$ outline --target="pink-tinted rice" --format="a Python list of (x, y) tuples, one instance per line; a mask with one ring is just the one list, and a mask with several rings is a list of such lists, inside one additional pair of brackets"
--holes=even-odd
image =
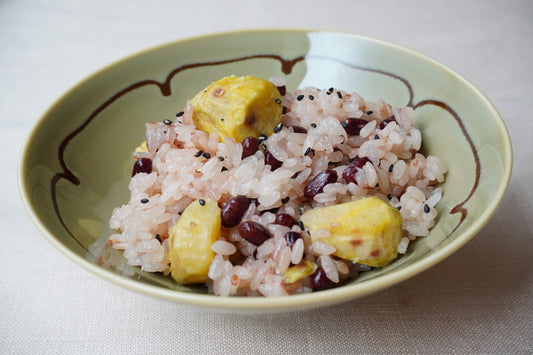
[[(289, 213), (298, 221), (301, 211), (375, 195), (401, 211), (403, 219), (403, 237), (398, 248), (400, 254), (406, 253), (409, 243), (418, 237), (427, 236), (437, 217), (435, 206), (441, 197), (442, 191), (438, 184), (444, 181), (446, 168), (437, 157), (420, 153), (422, 135), (415, 125), (415, 115), (412, 107), (394, 108), (383, 101), (367, 102), (356, 93), (348, 93), (342, 90), (307, 87), (284, 95), (283, 104), (288, 110), (282, 117), (283, 128), (263, 141), (263, 149), (242, 160), (242, 145), (229, 138), (220, 143), (217, 135), (196, 130), (192, 122), (192, 107), (187, 103), (183, 115), (170, 125), (160, 122), (147, 124), (148, 152), (135, 152), (134, 158), (144, 157), (153, 160), (153, 172), (136, 174), (129, 183), (130, 201), (114, 209), (109, 225), (116, 232), (107, 239), (114, 249), (122, 250), (127, 264), (140, 267), (144, 271), (169, 274), (168, 243), (168, 229), (178, 221), (181, 212), (194, 200), (207, 197), (217, 200), (221, 206), (232, 196), (244, 195), (259, 202), (250, 204), (243, 219), (255, 221), (267, 227), (273, 237), (257, 247), (242, 238), (237, 227), (225, 229), (223, 235), (211, 248), (216, 254), (209, 271), (208, 290), (217, 295), (276, 296), (313, 291), (309, 276), (290, 285), (283, 282), (284, 272), (292, 265), (300, 263), (304, 258), (321, 266), (330, 280), (338, 285), (370, 268), (334, 257), (335, 248), (319, 241), (311, 242), (309, 235), (297, 225), (290, 227), (274, 224), (275, 213)], [(315, 175), (326, 169), (334, 169), (338, 174), (339, 180), (328, 185), (310, 201), (303, 197), (304, 186)], [(356, 183), (345, 184), (340, 176), (350, 161), (358, 156), (370, 159), (356, 175)], [(358, 135), (349, 137), (341, 123), (348, 117), (368, 120)], [(274, 172), (264, 162), (265, 150), (284, 164)], [(301, 233), (302, 237), (290, 248), (283, 237), (290, 230)], [(392, 116), (395, 120), (380, 129), (380, 122)], [(306, 128), (307, 133), (295, 133), (294, 126)], [(283, 79), (271, 78), (278, 87), (284, 85)], [(211, 157), (198, 156), (197, 151), (208, 152)]]

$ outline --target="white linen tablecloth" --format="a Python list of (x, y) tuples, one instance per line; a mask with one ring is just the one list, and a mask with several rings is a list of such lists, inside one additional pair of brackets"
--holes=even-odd
[[(417, 0), (329, 1), (164, 1), (0, 0), (0, 137), (5, 149), (0, 161), (0, 353), (44, 354), (149, 353), (220, 354), (477, 353), (519, 354), (533, 353), (533, 223), (532, 154), (533, 115), (527, 107), (533, 99), (533, 2), (526, 0), (464, 0), (438, 1)], [(499, 109), (509, 129), (514, 149), (513, 178), (502, 204), (488, 225), (465, 247), (435, 267), (395, 287), (352, 302), (308, 312), (259, 316), (248, 316), (208, 312), (144, 296), (106, 282), (74, 264), (46, 242), (31, 223), (18, 197), (16, 174), (20, 149), (32, 126), (53, 102), (74, 84), (100, 68), (127, 55), (155, 45), (195, 35), (221, 31), (264, 27), (329, 29), (367, 35), (415, 49), (446, 64), (478, 86)]]

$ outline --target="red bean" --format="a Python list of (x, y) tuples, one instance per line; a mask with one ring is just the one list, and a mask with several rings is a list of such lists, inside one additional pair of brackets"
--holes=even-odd
[(289, 228), (297, 224), (297, 222), (291, 215), (284, 213), (280, 213), (275, 216), (275, 220), (274, 223), (279, 225), (283, 225), (289, 227)]
[(313, 289), (318, 291), (320, 290), (324, 290), (329, 289), (335, 287), (335, 283), (328, 278), (327, 277), (325, 272), (322, 267), (318, 267), (318, 268), (315, 273), (311, 276), (311, 282)]
[(271, 166), (271, 171), (274, 171), (282, 166), (282, 162), (276, 159), (270, 152), (266, 152), (265, 157), (265, 164)]
[(152, 172), (152, 160), (148, 158), (140, 158), (135, 161), (135, 162), (133, 166), (132, 175), (132, 177), (139, 173), (148, 173), (148, 174)]
[(384, 120), (379, 124), (379, 127), (380, 129), (384, 129), (388, 124), (388, 123), (393, 122), (397, 122), (394, 115), (391, 116)]
[(264, 210), (263, 210), (259, 213), (262, 214), (267, 213), (271, 213), (275, 214), (279, 211), (279, 207), (275, 207), (270, 209)]
[(300, 233), (293, 231), (289, 231), (291, 232), (287, 232), (284, 236), (285, 241), (286, 239), (287, 246), (291, 248), (298, 239), (302, 238)]
[(246, 196), (242, 195), (238, 195), (230, 199), (223, 207), (221, 211), (222, 226), (229, 228), (236, 226), (241, 220), (244, 214), (248, 208), (251, 202)]
[(271, 234), (262, 224), (252, 221), (245, 221), (240, 224), (239, 229), (239, 233), (242, 238), (255, 245), (258, 246), (262, 244), (267, 240), (271, 238)]
[(363, 119), (353, 118), (347, 118), (341, 123), (343, 127), (348, 135), (359, 135), (361, 128), (362, 128), (368, 123), (367, 121)]
[(366, 157), (362, 157), (362, 158), (357, 157), (345, 168), (342, 174), (342, 178), (343, 182), (347, 184), (351, 182), (355, 183), (357, 184), (355, 176), (356, 176), (357, 171), (363, 167), (366, 163), (371, 161)]
[(304, 188), (304, 196), (309, 199), (313, 199), (317, 194), (323, 192), (324, 187), (328, 184), (333, 183), (337, 181), (337, 172), (334, 170), (325, 170), (316, 175), (310, 182), (308, 182)]
[(307, 131), (304, 127), (298, 126), (292, 126), (294, 133), (305, 133), (303, 134), (307, 133)]
[(242, 144), (243, 150), (241, 158), (243, 159), (247, 157), (255, 154), (259, 148), (259, 140), (255, 137), (251, 137), (251, 136), (244, 139), (241, 144)]

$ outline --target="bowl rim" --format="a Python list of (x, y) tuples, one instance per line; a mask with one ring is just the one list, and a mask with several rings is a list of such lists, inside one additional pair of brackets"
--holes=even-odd
[[(488, 222), (500, 205), (510, 182), (513, 163), (513, 154), (509, 132), (502, 117), (494, 105), (485, 94), (463, 76), (440, 62), (424, 54), (397, 44), (370, 36), (340, 31), (293, 28), (255, 28), (216, 32), (188, 37), (152, 46), (128, 55), (110, 63), (80, 80), (57, 99), (41, 116), (33, 126), (20, 151), (17, 172), (18, 190), (24, 207), (32, 223), (51, 245), (74, 262), (90, 272), (108, 281), (139, 293), (166, 300), (208, 309), (258, 311), (279, 311), (314, 307), (340, 303), (366, 296), (400, 283), (430, 268), (454, 253), (472, 239)], [(25, 169), (30, 153), (31, 144), (40, 127), (45, 124), (46, 119), (59, 103), (68, 98), (74, 91), (99, 74), (134, 58), (169, 47), (197, 40), (240, 35), (253, 33), (294, 34), (323, 33), (344, 36), (391, 48), (398, 52), (411, 55), (443, 70), (467, 86), (483, 103), (490, 111), (499, 130), (505, 150), (502, 154), (504, 164), (502, 177), (498, 184), (494, 198), (476, 220), (463, 231), (460, 236), (451, 241), (440, 249), (408, 266), (388, 272), (376, 278), (366, 280), (362, 282), (313, 293), (274, 297), (222, 297), (209, 294), (201, 294), (178, 291), (144, 283), (128, 278), (99, 266), (72, 251), (58, 240), (48, 228), (32, 204), (25, 173)]]

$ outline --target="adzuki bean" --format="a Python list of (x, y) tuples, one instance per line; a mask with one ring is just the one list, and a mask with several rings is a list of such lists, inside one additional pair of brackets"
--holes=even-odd
[(384, 120), (379, 124), (379, 127), (380, 129), (384, 129), (388, 124), (388, 123), (393, 122), (397, 122), (394, 115), (391, 116)]
[(335, 287), (335, 283), (328, 278), (327, 277), (325, 272), (322, 267), (318, 267), (318, 268), (315, 273), (311, 276), (311, 282), (313, 289), (318, 291), (320, 290), (324, 290), (329, 289)]
[(289, 231), (291, 232), (287, 232), (284, 236), (285, 241), (286, 239), (287, 246), (291, 248), (298, 239), (302, 238), (301, 234), (297, 232), (293, 231)]
[(298, 126), (292, 126), (294, 133), (305, 133), (303, 134), (307, 133), (307, 131), (304, 127)]
[(366, 163), (371, 161), (366, 157), (359, 158), (359, 157), (353, 160), (344, 170), (342, 174), (342, 178), (343, 182), (347, 184), (351, 182), (357, 184), (356, 180), (356, 176), (357, 170), (361, 169)]
[(243, 140), (241, 144), (242, 144), (243, 150), (241, 158), (243, 159), (247, 157), (255, 154), (259, 148), (259, 141), (257, 138), (253, 137), (248, 137)]
[(243, 238), (254, 245), (259, 246), (267, 240), (271, 238), (271, 234), (262, 224), (252, 221), (245, 221), (240, 224), (239, 229), (239, 233), (241, 236)]
[(284, 213), (280, 213), (275, 216), (275, 220), (274, 223), (279, 225), (283, 225), (289, 227), (289, 228), (297, 224), (297, 222), (291, 215)]
[(135, 162), (133, 166), (132, 175), (132, 177), (139, 173), (148, 173), (148, 174), (152, 172), (152, 160), (148, 158), (140, 158), (135, 161)]
[(265, 157), (265, 164), (271, 166), (271, 171), (274, 171), (282, 166), (282, 162), (276, 159), (270, 152), (266, 152)]
[(221, 222), (224, 227), (230, 228), (236, 226), (241, 220), (244, 214), (250, 205), (251, 201), (246, 196), (242, 195), (238, 195), (230, 199), (223, 207), (221, 211)]
[(347, 118), (341, 123), (344, 129), (348, 135), (358, 135), (360, 134), (360, 130), (368, 123), (367, 121), (363, 119), (353, 118)]
[(338, 177), (336, 170), (325, 170), (316, 175), (312, 180), (308, 182), (304, 188), (304, 196), (309, 199), (313, 199), (317, 194), (323, 192), (324, 187), (328, 184), (336, 182)]

